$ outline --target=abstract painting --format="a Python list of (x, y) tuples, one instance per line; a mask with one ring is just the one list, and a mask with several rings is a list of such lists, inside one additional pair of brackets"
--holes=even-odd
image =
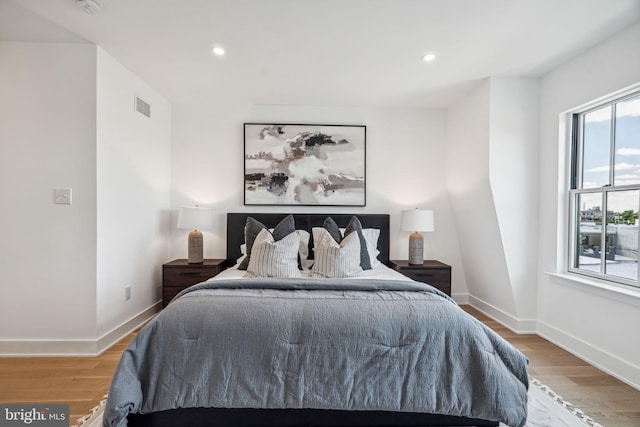
[(366, 206), (365, 183), (365, 163), (366, 126), (250, 123), (244, 123), (244, 142), (245, 146), (244, 159), (244, 205), (361, 206)]

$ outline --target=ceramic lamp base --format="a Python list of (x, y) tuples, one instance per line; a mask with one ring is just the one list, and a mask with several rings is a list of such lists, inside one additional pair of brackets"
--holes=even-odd
[(422, 234), (418, 232), (415, 232), (410, 235), (409, 242), (409, 256), (408, 260), (409, 264), (414, 265), (423, 265), (423, 238)]
[(199, 230), (194, 230), (189, 233), (188, 240), (188, 264), (194, 264), (203, 263), (203, 235)]

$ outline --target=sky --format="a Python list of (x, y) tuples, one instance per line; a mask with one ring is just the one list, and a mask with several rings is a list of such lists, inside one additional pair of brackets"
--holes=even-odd
[[(640, 96), (625, 101), (617, 104), (616, 113), (616, 119), (614, 161), (614, 185), (625, 185), (640, 184)], [(583, 169), (583, 188), (597, 188), (609, 184), (609, 175), (611, 151), (610, 147), (611, 125), (611, 112), (612, 108), (610, 105), (585, 115)]]
[[(616, 119), (614, 157), (614, 180), (612, 184), (616, 186), (640, 184), (640, 95), (616, 104)], [(611, 131), (612, 105), (607, 106), (589, 113), (585, 115), (584, 126), (583, 177), (583, 188), (599, 188), (609, 184), (610, 179), (609, 174), (610, 169), (611, 147), (610, 143)], [(636, 190), (628, 190), (617, 192), (609, 193), (607, 204), (607, 210), (617, 212), (628, 210), (638, 211), (640, 202), (640, 192)], [(601, 193), (591, 195), (583, 195), (580, 205), (581, 209), (598, 206), (602, 208)]]

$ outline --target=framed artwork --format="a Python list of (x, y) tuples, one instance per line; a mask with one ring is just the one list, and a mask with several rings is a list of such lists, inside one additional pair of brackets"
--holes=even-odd
[(365, 150), (366, 142), (366, 126), (252, 123), (244, 123), (244, 205), (359, 206), (366, 206), (365, 178), (366, 160)]

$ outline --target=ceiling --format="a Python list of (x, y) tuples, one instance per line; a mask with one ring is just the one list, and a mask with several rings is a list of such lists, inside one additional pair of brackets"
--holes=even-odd
[[(447, 107), (485, 77), (510, 75), (539, 76), (640, 19), (640, 0), (98, 0), (103, 7), (100, 13), (91, 16), (77, 7), (74, 0), (0, 0), (0, 41), (95, 43), (174, 103), (389, 107)], [(223, 56), (214, 55), (210, 49), (219, 45), (227, 51)], [(427, 53), (436, 53), (436, 60), (427, 63), (420, 60)]]

